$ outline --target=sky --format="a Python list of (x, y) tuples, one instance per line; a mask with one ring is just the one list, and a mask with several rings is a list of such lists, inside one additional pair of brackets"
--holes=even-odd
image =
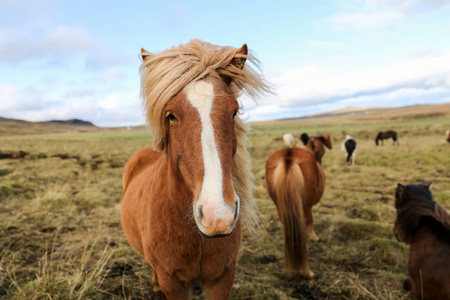
[(142, 46), (149, 52), (159, 52), (197, 38), (218, 45), (241, 47), (244, 42), (260, 61), (263, 75), (273, 86), (275, 93), (263, 96), (256, 104), (244, 94), (240, 99), (244, 106), (243, 117), (250, 121), (258, 121), (297, 117), (349, 107), (401, 106), (450, 102), (450, 0), (403, 0), (245, 1), (132, 1), (100, 0), (96, 1), (18, 0), (0, 0), (0, 117), (12, 118), (33, 121), (62, 120), (76, 118), (93, 122), (97, 126), (108, 127), (141, 125), (145, 123), (140, 97), (139, 53)]

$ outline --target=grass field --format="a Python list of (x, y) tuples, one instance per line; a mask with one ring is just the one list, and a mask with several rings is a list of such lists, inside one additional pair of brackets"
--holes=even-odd
[[(407, 277), (406, 268), (409, 247), (396, 241), (391, 231), (395, 215), (393, 194), (397, 183), (433, 182), (431, 189), (437, 202), (450, 209), (450, 145), (445, 140), (444, 133), (450, 126), (449, 115), (412, 112), (391, 115), (387, 118), (357, 115), (293, 121), (255, 123), (251, 132), (249, 149), (253, 159), (253, 172), (256, 178), (254, 194), (261, 214), (261, 224), (258, 228), (258, 237), (250, 236), (245, 229), (239, 257), (239, 264), (231, 299), (412, 299), (410, 295), (402, 290), (402, 282)], [(138, 299), (152, 297), (151, 270), (146, 261), (130, 248), (122, 231), (120, 221), (121, 179), (122, 167), (130, 155), (140, 148), (152, 144), (148, 132), (141, 130), (117, 130), (6, 136), (0, 138), (0, 237), (0, 299)], [(284, 132), (292, 132), (297, 140), (302, 132), (331, 134), (335, 148), (324, 155), (323, 164), (327, 179), (324, 197), (313, 210), (316, 231), (321, 241), (309, 244), (310, 266), (316, 277), (310, 281), (290, 277), (284, 268), (283, 243), (280, 225), (274, 205), (266, 193), (263, 180), (265, 161), (271, 153), (284, 146), (279, 139)], [(359, 142), (355, 165), (347, 166), (340, 145), (346, 133), (351, 135)], [(392, 141), (386, 141), (384, 146), (375, 147), (374, 139), (378, 130), (394, 129), (398, 131), (400, 146), (392, 146)]]

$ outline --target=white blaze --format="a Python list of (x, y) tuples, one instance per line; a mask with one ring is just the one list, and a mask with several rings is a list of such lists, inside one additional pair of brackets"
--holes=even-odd
[[(199, 114), (202, 126), (201, 135), (201, 141), (204, 164), (204, 175), (201, 193), (197, 205), (208, 206), (213, 205), (216, 213), (220, 216), (224, 210), (232, 211), (232, 208), (226, 204), (223, 197), (222, 186), (223, 177), (221, 164), (215, 141), (214, 131), (212, 121), (210, 116), (214, 99), (214, 88), (212, 84), (204, 81), (197, 81), (187, 85), (186, 90), (187, 98), (191, 105), (196, 108)], [(209, 201), (214, 201), (213, 203)]]

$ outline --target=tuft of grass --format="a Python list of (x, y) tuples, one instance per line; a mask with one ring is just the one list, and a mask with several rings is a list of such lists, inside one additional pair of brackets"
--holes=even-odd
[(91, 299), (99, 295), (99, 289), (103, 282), (106, 274), (105, 267), (111, 258), (112, 252), (106, 246), (102, 251), (99, 257), (92, 262), (93, 251), (97, 251), (95, 245), (85, 245), (80, 258), (76, 258), (75, 252), (70, 252), (64, 255), (62, 260), (60, 257), (54, 258), (52, 254), (46, 252), (41, 258), (38, 263), (38, 269), (34, 279), (23, 284), (17, 278), (14, 273), (7, 270), (10, 282), (17, 290), (11, 295), (11, 299)]

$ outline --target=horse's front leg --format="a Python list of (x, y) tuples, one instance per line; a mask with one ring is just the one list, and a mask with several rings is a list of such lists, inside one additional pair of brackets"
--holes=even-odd
[(228, 299), (231, 291), (235, 276), (237, 265), (236, 267), (236, 261), (230, 265), (218, 279), (212, 280), (205, 280), (202, 282), (205, 289), (206, 299), (211, 300), (224, 300)]
[(189, 289), (183, 286), (181, 282), (175, 276), (171, 276), (163, 271), (158, 273), (155, 269), (154, 272), (153, 278), (154, 290), (154, 298), (159, 299), (178, 300), (189, 299)]

